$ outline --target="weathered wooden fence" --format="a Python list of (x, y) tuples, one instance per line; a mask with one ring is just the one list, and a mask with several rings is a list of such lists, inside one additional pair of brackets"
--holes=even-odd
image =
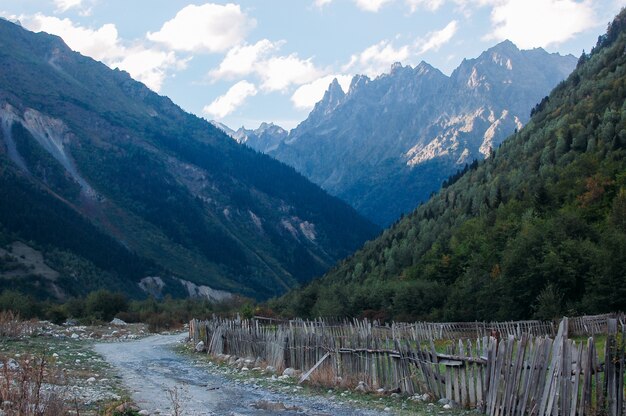
[[(279, 370), (288, 367), (307, 372), (306, 377), (324, 373), (326, 382), (352, 386), (362, 381), (371, 390), (382, 388), (388, 391), (428, 394), (437, 399), (447, 398), (469, 408), (478, 408), (490, 416), (513, 415), (625, 415), (624, 398), (625, 317), (602, 316), (604, 323), (593, 317), (563, 319), (552, 337), (535, 333), (539, 326), (527, 325), (473, 326), (472, 335), (448, 344), (444, 354), (434, 346), (441, 333), (426, 340), (415, 324), (382, 326), (366, 321), (336, 322), (314, 321), (262, 322), (258, 320), (229, 320), (191, 321), (190, 338), (197, 342), (203, 340), (210, 355), (226, 354), (241, 357), (259, 357)], [(569, 338), (571, 328), (576, 336), (581, 331), (606, 337), (605, 348), (598, 352), (594, 336), (578, 342)], [(494, 329), (505, 335), (498, 338), (483, 334)], [(450, 335), (458, 335), (460, 327), (448, 326)]]

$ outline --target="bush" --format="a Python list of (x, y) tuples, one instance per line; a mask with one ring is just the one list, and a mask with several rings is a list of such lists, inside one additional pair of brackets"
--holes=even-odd
[(104, 289), (88, 294), (85, 304), (85, 314), (90, 318), (107, 322), (113, 319), (117, 313), (128, 310), (128, 301), (124, 294), (118, 293), (112, 293)]

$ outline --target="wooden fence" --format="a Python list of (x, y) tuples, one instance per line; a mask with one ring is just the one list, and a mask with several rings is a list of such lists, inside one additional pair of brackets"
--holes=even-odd
[[(435, 399), (448, 398), (467, 408), (476, 408), (491, 416), (512, 415), (626, 415), (624, 407), (624, 357), (625, 323), (623, 315), (618, 318), (604, 316), (604, 324), (597, 319), (562, 319), (553, 337), (532, 332), (539, 326), (505, 325), (496, 328), (503, 335), (499, 338), (483, 335), (480, 331), (493, 330), (493, 325), (473, 327), (472, 336), (447, 343), (446, 352), (438, 351), (435, 344), (441, 333), (426, 340), (420, 331), (424, 328), (413, 324), (382, 326), (366, 321), (337, 322), (313, 321), (265, 322), (258, 320), (229, 320), (191, 321), (190, 338), (197, 342), (203, 340), (209, 355), (227, 354), (242, 357), (259, 357), (279, 370), (289, 367), (305, 372), (306, 377), (323, 374), (327, 383), (354, 386), (362, 381), (370, 390), (382, 389), (410, 394), (427, 393)], [(575, 334), (583, 330), (606, 335), (605, 349), (598, 351), (594, 336), (578, 342), (569, 338), (572, 327)], [(448, 334), (459, 334), (459, 327), (448, 326)]]

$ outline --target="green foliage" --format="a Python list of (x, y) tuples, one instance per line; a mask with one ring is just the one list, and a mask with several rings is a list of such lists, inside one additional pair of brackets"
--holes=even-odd
[(622, 11), (593, 52), (582, 60), (576, 70), (533, 110), (533, 117), (526, 127), (511, 137), (487, 160), (450, 178), (440, 192), (352, 256), (337, 265), (319, 281), (270, 302), (274, 309), (285, 315), (370, 316), (399, 319), (491, 320), (549, 318), (562, 313), (598, 313), (626, 309), (626, 66), (626, 35), (623, 31), (626, 11)]
[(115, 315), (128, 309), (128, 301), (125, 295), (118, 293), (112, 293), (104, 289), (101, 289), (88, 295), (85, 301), (85, 312), (87, 316), (92, 317), (97, 320), (108, 322), (115, 317)]
[(0, 311), (12, 311), (20, 315), (20, 317), (27, 319), (40, 315), (40, 308), (36, 301), (30, 297), (18, 292), (11, 290), (5, 290), (0, 293)]

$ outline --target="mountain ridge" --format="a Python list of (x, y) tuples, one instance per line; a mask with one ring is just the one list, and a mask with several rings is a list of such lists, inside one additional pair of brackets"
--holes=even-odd
[[(275, 295), (320, 273), (378, 231), (343, 202), (331, 197), (289, 167), (231, 140), (208, 122), (183, 111), (170, 100), (156, 94), (126, 74), (70, 50), (60, 38), (43, 33), (33, 33), (6, 21), (0, 21), (0, 140), (1, 188), (11, 189), (0, 212), (0, 242), (9, 246), (14, 241), (30, 242), (61, 274), (56, 284), (68, 297), (86, 290), (85, 281), (98, 274), (104, 277), (93, 281), (98, 288), (105, 282), (139, 296), (141, 279), (159, 277), (165, 284), (164, 292), (179, 295), (195, 291), (185, 282), (261, 298)], [(38, 279), (39, 290), (25, 279), (3, 279), (0, 266), (0, 283), (5, 287), (15, 285), (43, 294), (50, 282)], [(128, 264), (128, 270), (118, 267), (108, 253)], [(75, 243), (64, 233), (76, 234)], [(12, 212), (17, 205), (23, 206), (22, 212)]]
[(540, 48), (527, 51), (519, 50), (511, 41), (505, 41), (481, 53), (479, 57), (465, 60), (448, 76), (424, 61), (413, 67), (394, 63), (389, 72), (372, 79), (363, 75), (354, 76), (346, 93), (335, 79), (306, 119), (293, 129), (285, 140), (275, 139), (271, 146), (252, 146), (291, 166), (332, 194), (341, 198), (378, 225), (389, 225), (402, 214), (410, 211), (439, 187), (446, 178), (474, 159), (488, 157), (491, 149), (497, 147), (507, 135), (520, 128), (528, 118), (530, 109), (575, 67), (577, 59), (570, 55), (551, 54)]

